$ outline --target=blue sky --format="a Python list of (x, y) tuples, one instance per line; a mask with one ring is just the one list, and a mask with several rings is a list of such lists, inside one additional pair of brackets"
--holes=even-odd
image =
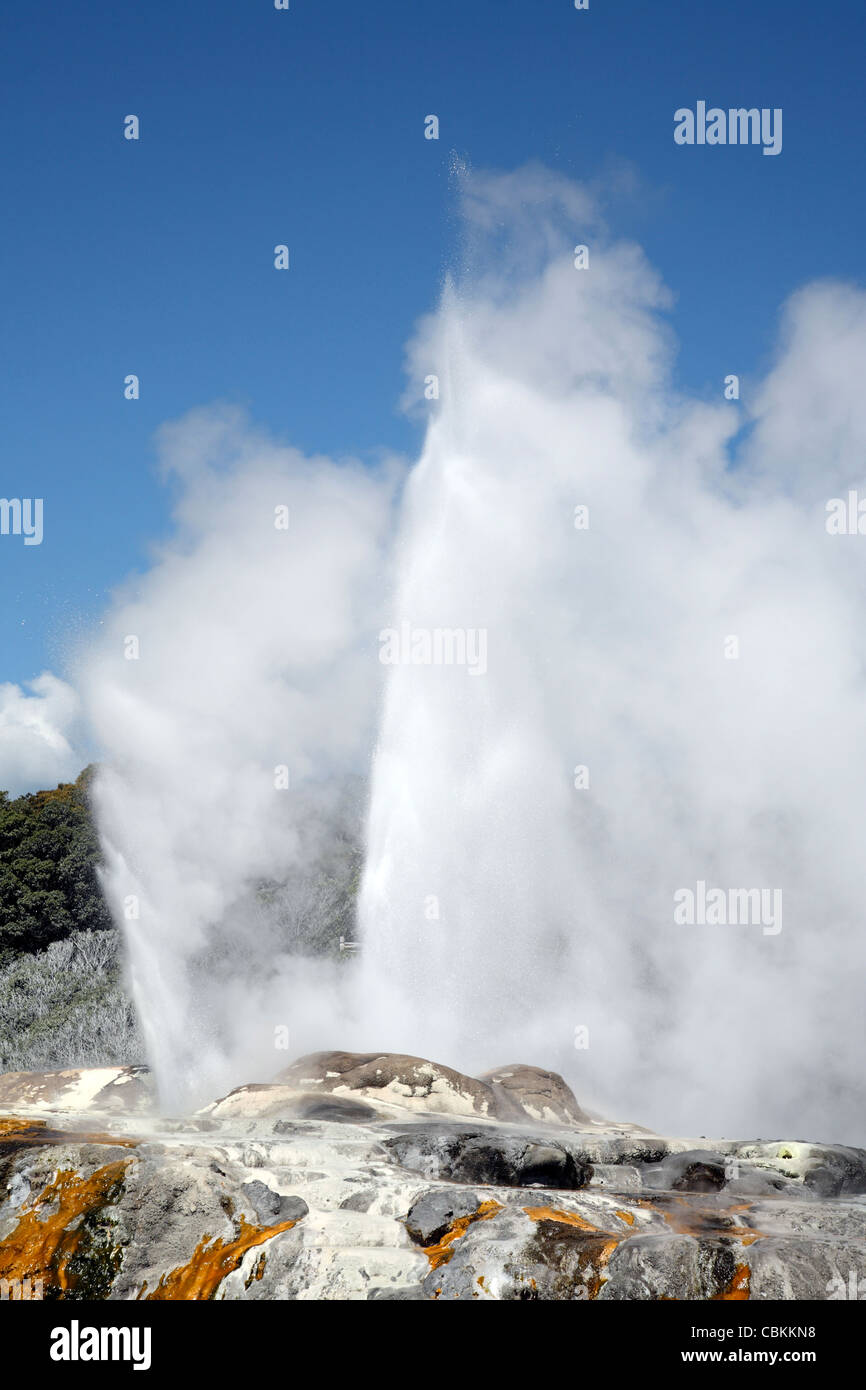
[[(59, 672), (118, 581), (148, 563), (149, 548), (167, 529), (170, 499), (154, 468), (153, 432), (165, 421), (217, 400), (240, 403), (255, 422), (307, 451), (374, 458), (381, 448), (416, 451), (419, 425), (401, 416), (403, 346), (418, 315), (432, 306), (458, 241), (449, 163), (453, 150), (476, 167), (513, 168), (533, 158), (576, 179), (612, 179), (611, 228), (640, 241), (675, 293), (680, 384), (713, 396), (727, 371), (747, 376), (767, 365), (782, 300), (805, 280), (828, 275), (861, 280), (864, 233), (862, 59), (866, 22), (862, 4), (736, 0), (712, 8), (689, 0), (592, 0), (584, 13), (567, 0), (293, 0), (287, 13), (265, 0), (116, 4), (82, 0), (77, 5), (14, 6), (3, 19), (0, 100), (2, 179), (2, 496), (45, 498), (45, 537), (41, 547), (0, 536), (0, 682), (26, 682), (47, 667)], [(750, 148), (679, 148), (672, 139), (674, 109), (697, 102), (784, 108), (784, 147), (777, 159)], [(273, 270), (273, 246), (288, 243), (293, 265), (286, 275)], [(131, 371), (141, 378), (141, 400), (124, 401), (122, 380)], [(123, 117), (140, 116), (141, 141), (123, 140)], [(439, 142), (422, 138), (427, 113), (440, 116)]]

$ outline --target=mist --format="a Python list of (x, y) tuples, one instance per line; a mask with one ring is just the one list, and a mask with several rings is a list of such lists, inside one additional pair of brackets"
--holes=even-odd
[[(638, 246), (609, 234), (596, 195), (536, 167), (503, 176), (456, 172), (463, 228), (459, 265), (409, 343), (407, 405), (430, 416), (415, 468), (313, 459), (258, 435), (235, 411), (200, 411), (163, 433), (163, 465), (177, 496), (174, 536), (117, 599), (77, 682), (102, 751), (96, 794), (109, 902), (126, 935), (133, 987), (165, 1103), (179, 1105), (276, 1072), (275, 1029), (287, 1025), (292, 1056), (318, 1046), (418, 1053), (471, 1072), (516, 1060), (561, 1070), (585, 1105), (675, 1134), (743, 1134), (863, 1142), (863, 858), (859, 848), (864, 768), (863, 538), (827, 533), (827, 502), (864, 483), (866, 298), (858, 288), (825, 282), (802, 287), (782, 310), (777, 353), (763, 380), (741, 380), (739, 400), (690, 398), (677, 383), (671, 295)], [(321, 847), (347, 774), (370, 780), (358, 922), (362, 954), (345, 965), (283, 951), (254, 892), (263, 879), (284, 881)], [(711, 890), (779, 890), (782, 928), (770, 934), (761, 922), (677, 922), (675, 895), (703, 883)], [(588, 266), (576, 269), (575, 246), (588, 247)], [(289, 507), (288, 530), (273, 524), (280, 506)], [(386, 633), (410, 634), (389, 653)]]
[(262, 886), (283, 885), (323, 852), (341, 814), (347, 775), (364, 776), (375, 722), (377, 675), (369, 660), (384, 578), (384, 552), (400, 465), (387, 459), (377, 468), (304, 456), (255, 432), (240, 411), (221, 408), (196, 412), (164, 430), (159, 441), (162, 470), (176, 495), (173, 532), (145, 575), (132, 578), (106, 617), (98, 642), (84, 659), (79, 680), (101, 753), (94, 794), (105, 859), (103, 883), (113, 915), (125, 933), (133, 991), (164, 1106), (179, 1108), (206, 1101), (240, 1081), (269, 1076), (322, 1028), (331, 1036), (339, 1005), (325, 1005), (340, 982), (329, 960), (303, 962), (276, 927), (273, 894), (261, 895)]
[[(465, 177), (466, 264), (412, 344), (409, 364), (418, 386), (434, 372), (443, 385), (421, 459), (407, 484), (397, 544), (399, 577), (388, 620), (395, 628), (486, 630), (488, 674), (457, 665), (390, 665), (374, 771), (360, 914), (370, 988), (389, 982), (396, 1000), (384, 1044), (474, 1069), (517, 1060), (561, 1069), (583, 1102), (677, 1134), (812, 1134), (863, 1141), (864, 860), (859, 848), (864, 773), (863, 562), (859, 537), (827, 534), (826, 501), (863, 481), (866, 297), (854, 288), (824, 283), (802, 289), (784, 309), (777, 360), (764, 381), (743, 383), (746, 408), (724, 398), (689, 400), (675, 385), (675, 345), (666, 316), (672, 299), (637, 246), (609, 239), (592, 198), (556, 177), (534, 169), (522, 175)], [(718, 890), (772, 889), (784, 907), (775, 929), (753, 920), (686, 925), (673, 916), (676, 893)], [(577, 245), (589, 248), (589, 268), (575, 268)]]

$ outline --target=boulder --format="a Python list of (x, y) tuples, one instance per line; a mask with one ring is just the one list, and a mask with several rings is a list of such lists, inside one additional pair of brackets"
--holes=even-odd
[(261, 1225), (275, 1225), (287, 1220), (298, 1221), (308, 1214), (309, 1209), (306, 1203), (299, 1197), (278, 1194), (258, 1179), (242, 1184), (241, 1191), (254, 1210), (256, 1218)]
[(235, 1089), (206, 1108), (201, 1113), (214, 1120), (269, 1118), (283, 1120), (358, 1123), (370, 1122), (380, 1118), (380, 1111), (364, 1101), (344, 1096), (311, 1092), (280, 1084), (266, 1084), (254, 1083)]
[(593, 1170), (584, 1155), (576, 1146), (542, 1135), (514, 1132), (491, 1126), (480, 1129), (464, 1126), (425, 1122), (385, 1140), (384, 1146), (402, 1166), (428, 1177), (455, 1182), (517, 1187), (543, 1186), (547, 1188), (577, 1190), (589, 1182)]
[(820, 1198), (866, 1194), (866, 1155), (862, 1150), (840, 1145), (815, 1144), (804, 1141), (787, 1141), (770, 1143), (759, 1141), (754, 1143), (741, 1143), (736, 1146), (737, 1157), (754, 1161), (761, 1168), (774, 1170), (782, 1176), (802, 1183)]
[(88, 1069), (77, 1068), (36, 1072), (13, 1072), (0, 1075), (0, 1110), (32, 1110), (50, 1112), (140, 1114), (153, 1110), (155, 1094), (149, 1070), (146, 1066), (114, 1066)]
[(412, 1205), (406, 1219), (406, 1228), (412, 1240), (422, 1246), (430, 1246), (439, 1242), (458, 1220), (471, 1216), (479, 1210), (484, 1199), (480, 1193), (471, 1189), (432, 1189), (421, 1194)]
[(663, 1299), (690, 1300), (713, 1297), (720, 1291), (717, 1280), (709, 1287), (703, 1286), (699, 1244), (694, 1238), (683, 1235), (639, 1235), (620, 1244), (610, 1257), (605, 1273), (606, 1277), (598, 1294), (600, 1300), (654, 1301)]
[(351, 1094), (385, 1102), (410, 1110), (465, 1116), (477, 1115), (496, 1116), (497, 1094), (486, 1083), (425, 1059), (401, 1054), (375, 1053), (363, 1054), (334, 1051), (310, 1054), (287, 1066), (274, 1078), (278, 1083), (301, 1090), (318, 1090), (339, 1095)]
[(493, 1089), (497, 1098), (497, 1111), (499, 1118), (521, 1120), (528, 1116), (536, 1121), (579, 1126), (592, 1123), (589, 1116), (582, 1111), (571, 1089), (559, 1074), (524, 1064), (512, 1064), (482, 1074), (480, 1079)]
[(725, 1158), (714, 1152), (698, 1150), (667, 1154), (658, 1164), (644, 1166), (641, 1175), (644, 1186), (653, 1190), (694, 1192), (718, 1192), (726, 1185)]

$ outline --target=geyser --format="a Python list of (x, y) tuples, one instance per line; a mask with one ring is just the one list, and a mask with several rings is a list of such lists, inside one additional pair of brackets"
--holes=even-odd
[[(787, 304), (779, 355), (763, 382), (743, 382), (742, 401), (688, 399), (675, 385), (667, 293), (637, 246), (610, 241), (586, 193), (539, 170), (462, 180), (467, 259), (411, 345), (413, 380), (439, 379), (422, 455), (405, 484), (396, 526), (391, 505), (400, 473), (307, 459), (252, 439), (235, 421), (195, 416), (169, 438), (170, 459), (183, 484), (178, 533), (132, 597), (121, 598), (85, 680), (88, 705), (106, 750), (99, 799), (110, 899), (127, 932), (136, 994), (163, 1092), (177, 1103), (275, 1074), (274, 1029), (288, 1025), (292, 1054), (336, 1047), (427, 1055), (470, 1074), (514, 1060), (562, 1071), (583, 1103), (675, 1133), (790, 1134), (861, 1143), (865, 868), (860, 844), (865, 752), (863, 558), (856, 541), (827, 533), (826, 500), (864, 482), (866, 296), (851, 287), (813, 284)], [(375, 743), (358, 922), (364, 949), (342, 972), (292, 956), (253, 891), (262, 878), (283, 878), (317, 848), (334, 777), (365, 770)], [(677, 895), (701, 882), (727, 901), (778, 901), (781, 931), (764, 932), (762, 915), (676, 920)], [(291, 536), (274, 534), (269, 515), (278, 503), (291, 505)], [(139, 633), (141, 660), (123, 661), (122, 638)], [(289, 791), (274, 791), (273, 768), (291, 768)]]
[[(416, 380), (436, 374), (443, 386), (421, 459), (405, 487), (389, 630), (486, 632), (487, 672), (470, 680), (464, 667), (407, 659), (389, 665), (374, 771), (360, 915), (369, 990), (393, 994), (377, 1044), (439, 1058), (469, 1071), (520, 1058), (565, 1072), (581, 1098), (678, 1133), (808, 1133), (862, 1141), (864, 863), (860, 848), (864, 757), (863, 556), (825, 530), (825, 499), (864, 474), (866, 296), (828, 284), (806, 288), (787, 306), (782, 351), (767, 380), (747, 387), (749, 435), (736, 404), (688, 400), (674, 388), (664, 289), (636, 246), (608, 242), (587, 199), (564, 182), (534, 170), (522, 176), (468, 177), (464, 194), (471, 262), (412, 344)], [(784, 904), (784, 930), (763, 931), (750, 914), (684, 923), (676, 895), (698, 881), (738, 902)], [(590, 268), (575, 269), (574, 242), (591, 245)]]
[(305, 963), (297, 953), (290, 920), (308, 905), (286, 902), (282, 884), (307, 892), (304, 867), (332, 853), (348, 773), (365, 775), (374, 718), (377, 674), (368, 654), (374, 647), (396, 470), (306, 457), (253, 434), (236, 411), (198, 412), (165, 432), (161, 444), (164, 467), (179, 488), (176, 533), (147, 575), (120, 595), (81, 674), (88, 707), (104, 751), (95, 793), (106, 862), (104, 881), (108, 899), (126, 937), (133, 989), (163, 1104), (175, 1108), (204, 1102), (241, 1080), (271, 1076), (291, 1055), (328, 1043), (341, 1012), (338, 975), (324, 959)]

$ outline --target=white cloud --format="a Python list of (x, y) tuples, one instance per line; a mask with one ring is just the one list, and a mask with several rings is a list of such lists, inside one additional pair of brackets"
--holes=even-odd
[(757, 391), (752, 415), (756, 424), (747, 451), (750, 467), (776, 488), (822, 501), (842, 488), (863, 482), (866, 453), (866, 320), (866, 294), (855, 286), (829, 280), (806, 285), (792, 296), (783, 308), (778, 356), (772, 370)]
[(43, 788), (55, 787), (59, 782), (73, 780), (83, 767), (82, 755), (75, 748), (76, 727), (79, 715), (79, 700), (74, 688), (48, 671), (26, 684), (26, 690), (14, 683), (0, 684), (0, 787), (14, 795)]

